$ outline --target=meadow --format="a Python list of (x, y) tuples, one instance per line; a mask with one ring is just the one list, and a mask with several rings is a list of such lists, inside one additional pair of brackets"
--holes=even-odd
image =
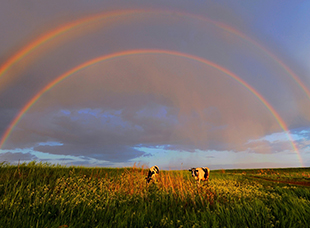
[(148, 170), (143, 167), (113, 168), (102, 168), (68, 167), (43, 163), (32, 162), (27, 164), (12, 165), (5, 163), (0, 163), (0, 227), (145, 227), (306, 227), (310, 227), (310, 168), (272, 169), (222, 170), (211, 170), (209, 183), (196, 184), (189, 171), (160, 171), (156, 181), (146, 185), (145, 178)]

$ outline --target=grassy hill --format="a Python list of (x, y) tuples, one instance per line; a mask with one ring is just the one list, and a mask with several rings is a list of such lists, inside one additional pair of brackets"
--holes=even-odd
[(310, 168), (226, 170), (211, 170), (209, 183), (196, 184), (189, 171), (161, 171), (156, 181), (147, 185), (144, 179), (148, 170), (136, 167), (124, 168), (100, 168), (68, 167), (33, 162), (16, 166), (3, 163), (0, 166), (0, 227), (309, 227), (310, 215)]

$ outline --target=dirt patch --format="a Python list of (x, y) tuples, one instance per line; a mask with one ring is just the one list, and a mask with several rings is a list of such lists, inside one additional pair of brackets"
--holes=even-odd
[(252, 178), (261, 179), (267, 181), (278, 183), (290, 184), (295, 185), (306, 186), (310, 187), (310, 182), (306, 182), (294, 181), (288, 181), (278, 180), (270, 179), (262, 177), (254, 176), (248, 176)]

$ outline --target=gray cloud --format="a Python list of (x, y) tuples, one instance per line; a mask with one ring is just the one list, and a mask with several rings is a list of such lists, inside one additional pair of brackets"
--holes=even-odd
[(5, 153), (1, 153), (0, 156), (0, 161), (3, 162), (13, 163), (22, 162), (28, 162), (33, 160), (37, 160), (38, 158), (30, 153), (25, 153), (17, 152), (11, 153), (13, 152), (7, 152)]
[[(276, 120), (260, 101), (244, 87), (221, 72), (203, 65), (197, 71), (196, 64), (187, 64), (183, 59), (176, 56), (151, 56), (146, 55), (131, 57), (97, 66), (71, 76), (54, 87), (40, 98), (22, 119), (6, 144), (6, 148), (27, 148), (32, 147), (36, 150), (45, 153), (95, 157), (99, 159), (111, 161), (127, 161), (145, 154), (132, 148), (140, 144), (148, 147), (161, 146), (175, 150), (193, 151), (197, 149), (206, 150), (231, 150), (236, 151), (248, 149), (247, 141), (253, 138), (262, 137), (266, 134), (281, 130)], [(255, 150), (260, 153), (266, 153), (271, 150), (271, 146), (265, 148), (265, 143), (261, 141)], [(61, 146), (41, 146), (37, 143), (50, 141), (64, 144)], [(287, 143), (280, 146), (272, 145), (273, 150), (280, 151), (287, 148)], [(177, 70), (170, 70), (171, 63), (180, 66)]]

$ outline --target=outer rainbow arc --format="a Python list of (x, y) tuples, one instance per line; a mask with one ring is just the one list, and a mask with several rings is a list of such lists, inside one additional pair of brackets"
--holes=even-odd
[(263, 46), (257, 42), (239, 31), (228, 26), (222, 23), (216, 22), (215, 22), (217, 25), (219, 27), (247, 41), (252, 44), (253, 44), (257, 47), (262, 50), (280, 65), (288, 74), (297, 84), (305, 93), (309, 100), (310, 100), (310, 92), (307, 88), (302, 82), (298, 76), (287, 66), (281, 61), (278, 57), (268, 50)]
[(275, 118), (280, 127), (286, 132), (291, 143), (293, 149), (296, 153), (301, 164), (303, 166), (302, 160), (298, 150), (289, 132), (289, 130), (285, 123), (281, 117), (276, 111), (261, 94), (260, 94), (252, 87), (243, 80), (233, 73), (229, 71), (223, 67), (216, 64), (205, 59), (195, 56), (174, 51), (161, 50), (145, 49), (140, 50), (132, 50), (120, 52), (98, 57), (91, 60), (83, 63), (61, 75), (47, 85), (42, 89), (21, 109), (19, 113), (14, 119), (9, 126), (3, 135), (0, 144), (0, 150), (8, 138), (14, 128), (18, 123), (22, 117), (39, 99), (42, 95), (63, 80), (67, 78), (78, 71), (97, 63), (100, 62), (124, 56), (134, 55), (149, 54), (164, 54), (177, 56), (194, 60), (203, 63), (216, 69), (224, 73), (231, 78), (235, 80), (256, 96)]
[(41, 36), (30, 43), (23, 48), (14, 55), (7, 60), (0, 68), (0, 79), (11, 67), (13, 65), (37, 48), (52, 39), (58, 36), (79, 26), (95, 21), (117, 16), (121, 16), (139, 13), (158, 13), (173, 14), (182, 16), (183, 15), (200, 20), (206, 21), (218, 27), (247, 41), (262, 50), (279, 64), (297, 84), (305, 93), (310, 101), (310, 92), (295, 73), (273, 54), (258, 43), (244, 34), (237, 30), (232, 28), (227, 25), (220, 22), (216, 22), (210, 19), (206, 18), (202, 16), (190, 14), (185, 12), (172, 11), (166, 10), (153, 10), (137, 9), (135, 10), (131, 10), (115, 11), (107, 13), (102, 14), (97, 14), (93, 16), (83, 18), (59, 27)]
[(28, 54), (30, 53), (40, 46), (44, 44), (50, 40), (64, 33), (77, 27), (97, 20), (101, 20), (106, 17), (106, 18), (136, 13), (143, 12), (147, 12), (144, 10), (127, 10), (125, 11), (114, 11), (109, 13), (103, 14), (97, 14), (97, 15), (84, 18), (66, 24), (62, 26), (60, 26), (53, 30), (44, 34), (38, 38), (34, 40), (28, 44), (7, 60), (0, 68), (0, 78), (2, 77), (4, 73), (8, 71), (12, 65), (13, 65), (19, 61)]

